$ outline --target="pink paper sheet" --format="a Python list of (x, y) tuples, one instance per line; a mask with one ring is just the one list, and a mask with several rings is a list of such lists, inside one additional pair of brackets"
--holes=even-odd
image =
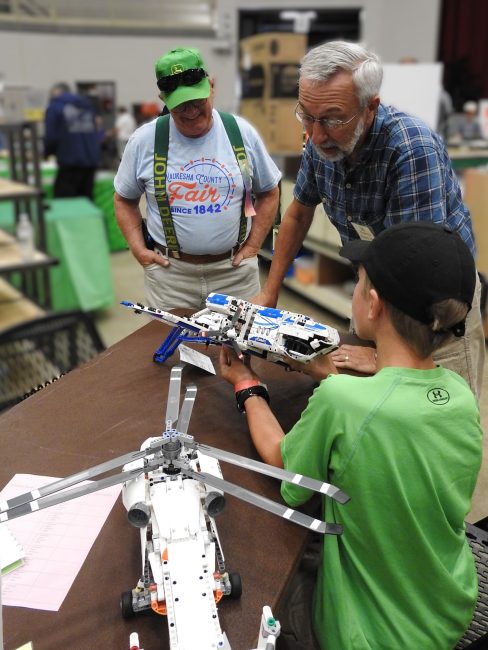
[[(2, 578), (2, 600), (4, 606), (18, 606), (51, 611), (58, 611), (120, 493), (121, 486), (114, 486), (59, 505), (42, 510), (8, 522), (8, 526), (25, 551), (25, 564)], [(23, 474), (16, 474), (0, 493), (0, 499), (5, 500), (58, 480), (52, 477)]]

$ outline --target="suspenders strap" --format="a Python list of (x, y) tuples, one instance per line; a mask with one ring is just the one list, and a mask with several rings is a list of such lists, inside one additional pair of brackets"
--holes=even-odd
[(246, 237), (247, 227), (247, 218), (256, 215), (252, 202), (252, 184), (248, 160), (241, 133), (236, 120), (232, 114), (223, 112), (219, 112), (222, 121), (236, 158), (242, 176), (244, 188), (239, 229), (238, 242), (241, 246)]
[[(157, 118), (156, 126), (154, 152), (154, 178), (155, 196), (159, 211), (168, 249), (172, 251), (172, 256), (179, 258), (180, 247), (177, 238), (167, 194), (166, 182), (169, 142), (169, 114)], [(242, 175), (244, 188), (239, 229), (238, 242), (241, 246), (245, 239), (247, 230), (247, 218), (255, 215), (251, 197), (252, 185), (247, 156), (240, 131), (234, 116), (228, 113), (218, 112), (221, 118)]]
[(166, 182), (169, 142), (169, 115), (165, 115), (159, 117), (156, 123), (155, 141), (154, 150), (154, 180), (155, 196), (158, 207), (165, 236), (167, 248), (173, 252), (174, 257), (178, 258), (180, 249), (175, 230), (167, 193)]

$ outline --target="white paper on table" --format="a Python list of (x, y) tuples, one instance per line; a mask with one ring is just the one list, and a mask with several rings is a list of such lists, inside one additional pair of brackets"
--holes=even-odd
[(178, 349), (180, 353), (180, 360), (201, 368), (206, 371), (212, 374), (216, 374), (212, 361), (209, 357), (187, 346), (180, 344)]
[[(23, 566), (2, 577), (2, 598), (4, 606), (18, 606), (51, 611), (58, 611), (120, 493), (121, 486), (115, 486), (12, 520), (7, 523), (12, 532), (25, 551), (25, 561)], [(60, 479), (51, 477), (23, 474), (16, 474), (0, 493), (0, 499), (7, 500)]]
[(17, 540), (5, 521), (4, 523), (0, 523), (0, 566), (2, 575), (5, 575), (16, 568), (19, 568), (23, 562), (23, 558), (25, 557), (25, 553), (22, 547)]

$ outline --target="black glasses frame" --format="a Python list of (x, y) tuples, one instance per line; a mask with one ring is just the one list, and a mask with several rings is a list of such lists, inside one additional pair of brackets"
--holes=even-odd
[(206, 77), (208, 77), (208, 73), (202, 68), (193, 68), (182, 72), (160, 78), (157, 82), (158, 88), (164, 93), (169, 93), (175, 90), (179, 85), (190, 86), (197, 84)]

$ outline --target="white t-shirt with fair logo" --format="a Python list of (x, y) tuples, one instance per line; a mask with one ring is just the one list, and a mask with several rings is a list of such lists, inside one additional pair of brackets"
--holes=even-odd
[[(189, 138), (182, 135), (170, 117), (169, 151), (166, 184), (174, 224), (181, 251), (192, 254), (218, 254), (228, 250), (237, 243), (244, 187), (243, 179), (228, 137), (218, 112), (213, 110), (213, 127), (202, 138)], [(149, 232), (155, 241), (166, 244), (160, 216), (154, 193), (153, 157), (156, 120), (140, 127), (129, 140), (114, 181), (115, 190), (124, 198), (137, 199), (144, 192), (147, 200), (147, 223)], [(236, 116), (248, 159), (252, 188), (255, 193), (267, 192), (277, 186), (281, 176), (255, 129), (243, 119)], [(249, 218), (248, 231), (252, 225)]]

